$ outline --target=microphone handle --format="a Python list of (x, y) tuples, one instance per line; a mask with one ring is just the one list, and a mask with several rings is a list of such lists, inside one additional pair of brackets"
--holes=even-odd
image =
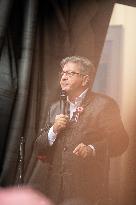
[(66, 115), (64, 114), (66, 114), (66, 110), (67, 98), (66, 92), (63, 90), (62, 89), (60, 96), (60, 107), (62, 114)]

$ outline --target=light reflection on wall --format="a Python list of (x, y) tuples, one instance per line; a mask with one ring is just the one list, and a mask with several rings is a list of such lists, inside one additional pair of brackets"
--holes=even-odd
[(123, 122), (129, 136), (129, 141), (130, 141), (128, 149), (124, 155), (120, 158), (112, 159), (111, 171), (110, 175), (111, 195), (112, 200), (111, 204), (122, 205), (132, 204), (136, 204), (135, 194), (136, 188), (135, 181), (136, 183), (136, 158), (135, 160), (136, 152), (136, 101), (136, 37), (136, 21), (135, 23), (136, 15), (136, 8), (117, 4), (114, 9), (109, 28), (105, 42), (95, 81), (93, 88), (94, 91), (105, 93), (115, 99), (119, 105)]

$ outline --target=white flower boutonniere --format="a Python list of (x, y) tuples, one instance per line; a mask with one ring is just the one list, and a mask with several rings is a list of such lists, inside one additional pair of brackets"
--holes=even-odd
[(83, 111), (83, 107), (79, 106), (81, 107), (77, 107), (76, 111), (79, 113), (82, 113)]
[(83, 111), (84, 110), (83, 107), (80, 106), (76, 108), (75, 121), (77, 122), (80, 115)]

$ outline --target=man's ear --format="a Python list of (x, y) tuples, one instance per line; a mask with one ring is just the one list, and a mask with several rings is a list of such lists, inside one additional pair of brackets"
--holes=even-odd
[(82, 85), (84, 86), (88, 86), (88, 85), (90, 81), (90, 79), (88, 75), (84, 75), (86, 76), (83, 76), (83, 80)]

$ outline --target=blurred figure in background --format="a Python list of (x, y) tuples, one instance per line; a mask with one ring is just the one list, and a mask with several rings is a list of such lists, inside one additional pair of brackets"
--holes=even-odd
[(13, 187), (9, 188), (4, 188), (0, 189), (0, 205), (53, 205), (53, 203), (46, 197), (40, 193), (35, 190), (31, 189), (32, 188), (22, 187)]

